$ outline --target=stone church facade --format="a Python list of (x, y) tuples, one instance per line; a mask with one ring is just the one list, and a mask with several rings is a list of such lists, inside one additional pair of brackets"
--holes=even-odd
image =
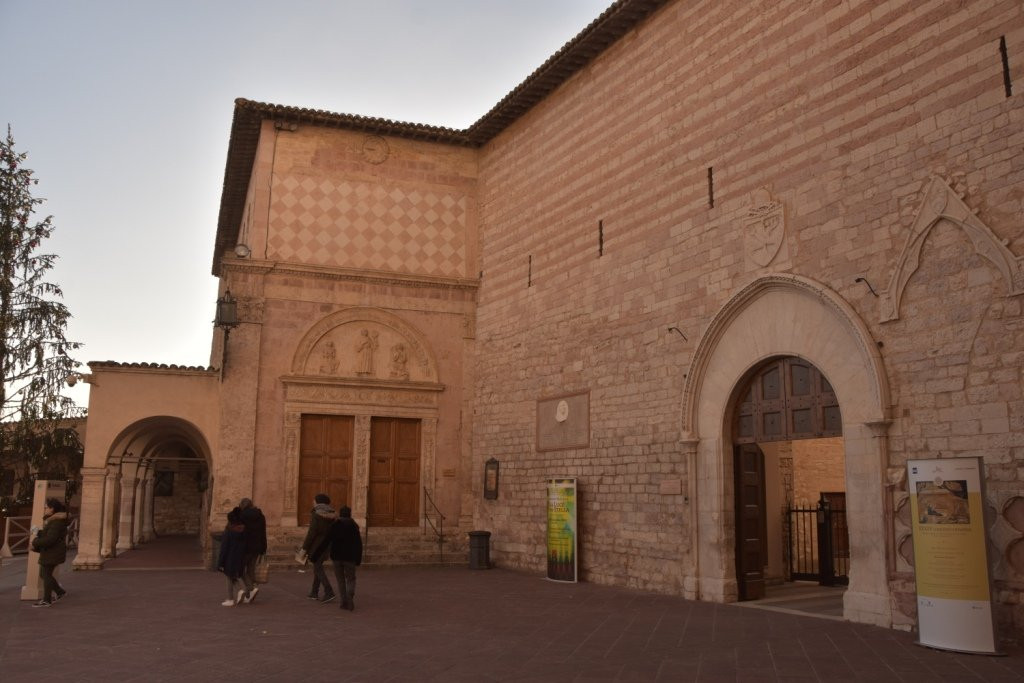
[[(1024, 104), (1024, 10), (1016, 0), (863, 2), (620, 0), (466, 131), (236, 100), (212, 271), (238, 304), (238, 327), (215, 331), (209, 369), (93, 363), (78, 567), (97, 568), (111, 551), (145, 541), (157, 473), (170, 467), (189, 471), (178, 480), (202, 490), (201, 525), (215, 530), (240, 496), (253, 496), (281, 539), (302, 528), (312, 492), (329, 489), (368, 528), (422, 525), (428, 495), (454, 535), (489, 529), (492, 561), (536, 573), (545, 567), (545, 479), (575, 476), (580, 490), (581, 579), (730, 602), (757, 594), (756, 582), (783, 580), (789, 552), (777, 538), (752, 573), (738, 538), (744, 453), (755, 454), (767, 483), (766, 528), (774, 539), (783, 507), (820, 492), (845, 500), (848, 587), (843, 612), (848, 619), (907, 629), (916, 619), (906, 469), (908, 458), (982, 457), (997, 618), (1004, 630), (1024, 628), (1024, 316)], [(500, 466), (498, 498), (483, 498), (484, 462)]]

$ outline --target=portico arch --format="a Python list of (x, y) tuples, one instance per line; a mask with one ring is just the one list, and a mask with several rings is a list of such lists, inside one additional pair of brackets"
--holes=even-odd
[(758, 277), (735, 294), (715, 316), (699, 341), (684, 388), (682, 407), (682, 441), (690, 456), (690, 494), (696, 517), (691, 527), (695, 577), (689, 591), (704, 600), (731, 601), (737, 598), (734, 545), (731, 424), (737, 386), (753, 367), (774, 356), (797, 356), (810, 362), (829, 378), (842, 409), (851, 547), (857, 548), (851, 563), (849, 588), (845, 596), (844, 613), (847, 619), (884, 625), (891, 624), (884, 544), (877, 541), (886, 537), (882, 495), (886, 450), (885, 433), (890, 417), (889, 391), (881, 356), (865, 325), (850, 305), (829, 288), (810, 279), (792, 274), (775, 274)]
[(179, 496), (190, 489), (199, 503), (197, 518), (188, 530), (205, 543), (204, 528), (210, 512), (209, 485), (212, 469), (212, 453), (208, 440), (197, 426), (179, 417), (163, 415), (144, 418), (123, 427), (107, 445), (102, 467), (95, 467), (97, 480), (90, 484), (100, 489), (97, 528), (80, 542), (81, 563), (76, 561), (76, 567), (101, 568), (104, 559), (128, 550), (154, 537), (154, 496), (160, 493), (158, 487), (159, 473), (170, 472), (179, 479), (171, 490), (177, 489)]

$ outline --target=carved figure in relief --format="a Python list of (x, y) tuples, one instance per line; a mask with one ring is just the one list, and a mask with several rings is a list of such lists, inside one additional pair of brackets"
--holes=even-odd
[(404, 344), (400, 343), (392, 346), (391, 353), (390, 377), (398, 379), (409, 379), (409, 371), (407, 366), (408, 358), (408, 354)]
[(323, 347), (321, 353), (321, 357), (320, 374), (329, 375), (336, 375), (338, 368), (337, 354), (335, 344), (331, 341), (327, 341)]
[(361, 332), (356, 344), (357, 365), (356, 370), (356, 375), (372, 375), (374, 371), (374, 354), (379, 344), (377, 332), (371, 332), (364, 328)]

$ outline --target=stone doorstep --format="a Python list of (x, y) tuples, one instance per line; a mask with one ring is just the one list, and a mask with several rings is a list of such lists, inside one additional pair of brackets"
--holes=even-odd
[[(457, 530), (453, 536), (446, 536), (443, 542), (443, 562), (437, 539), (431, 533), (425, 534), (421, 527), (401, 528), (372, 527), (365, 539), (363, 564), (371, 566), (465, 566), (468, 562), (468, 543)], [(301, 565), (294, 561), (295, 549), (300, 546), (305, 533), (305, 529), (281, 529), (273, 536), (268, 553), (272, 568), (298, 569)]]

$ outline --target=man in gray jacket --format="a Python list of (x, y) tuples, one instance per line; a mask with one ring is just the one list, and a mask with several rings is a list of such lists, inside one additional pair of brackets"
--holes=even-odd
[[(328, 555), (330, 544), (330, 530), (338, 516), (330, 504), (330, 497), (323, 493), (318, 493), (314, 499), (315, 503), (309, 528), (302, 546), (306, 552), (313, 567), (314, 576), (311, 590), (308, 597), (325, 603), (334, 599), (335, 595), (333, 588), (323, 568), (323, 564)], [(319, 590), (322, 583), (325, 590), (323, 598), (319, 598)]]

